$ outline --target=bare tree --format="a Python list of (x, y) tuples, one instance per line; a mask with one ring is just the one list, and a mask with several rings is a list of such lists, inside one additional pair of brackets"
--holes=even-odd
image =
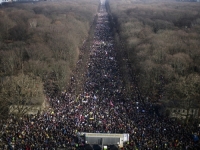
[(183, 106), (187, 111), (186, 118), (186, 123), (188, 123), (189, 117), (189, 110), (192, 108), (196, 107), (199, 102), (200, 95), (199, 90), (200, 92), (200, 76), (197, 74), (190, 74), (189, 76), (181, 77), (180, 76), (180, 81), (177, 86), (177, 87), (179, 90), (179, 97), (181, 97), (181, 99)]
[[(0, 110), (4, 110), (1, 113), (5, 112), (5, 109), (9, 109), (10, 109), (10, 110), (8, 111), (14, 111), (19, 116), (23, 115), (29, 111), (31, 110), (32, 106), (43, 103), (44, 100), (43, 87), (42, 81), (38, 77), (21, 74), (17, 75), (19, 76), (14, 76), (5, 78), (2, 82), (0, 95), (0, 99), (3, 103), (4, 101), (3, 105), (0, 106), (2, 107)], [(11, 109), (12, 106), (15, 109)]]

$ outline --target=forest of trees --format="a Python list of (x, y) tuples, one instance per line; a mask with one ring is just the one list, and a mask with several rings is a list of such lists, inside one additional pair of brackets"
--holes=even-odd
[[(89, 29), (98, 10), (99, 0), (67, 0), (64, 2), (40, 2), (33, 4), (15, 4), (5, 7), (0, 7), (0, 104), (0, 113), (3, 117), (7, 113), (10, 105), (42, 105), (46, 92), (55, 94), (66, 89), (72, 72), (76, 65), (83, 42), (88, 36)], [(116, 48), (121, 57), (127, 57), (137, 76), (138, 85), (144, 97), (156, 102), (160, 102), (172, 107), (179, 107), (187, 109), (191, 107), (199, 107), (200, 93), (200, 11), (199, 7), (200, 3), (185, 3), (172, 1), (168, 2), (161, 2), (162, 0), (143, 1), (131, 0), (108, 0), (115, 25)], [(130, 87), (129, 80), (124, 82)]]
[(0, 104), (1, 102), (0, 110), (1, 110), (0, 114), (4, 116), (7, 111), (9, 105), (33, 105), (41, 105), (44, 100), (44, 96), (45, 92), (50, 92), (53, 94), (66, 89), (72, 72), (76, 65), (79, 55), (79, 51), (85, 39), (87, 39), (89, 30), (95, 16), (98, 10), (99, 1), (97, 0), (90, 1), (90, 0), (69, 0), (61, 2), (40, 2), (32, 4), (28, 3), (13, 4), (6, 7), (1, 7), (0, 10), (0, 83)]
[(139, 87), (145, 98), (148, 97), (153, 101), (164, 104), (168, 107), (178, 107), (188, 109), (192, 107), (199, 107), (200, 93), (200, 16), (200, 3), (165, 2), (154, 1), (154, 2), (147, 1), (123, 0), (109, 0), (110, 10), (116, 26), (116, 40), (118, 44), (117, 47), (118, 53), (126, 55), (132, 67), (136, 73)]

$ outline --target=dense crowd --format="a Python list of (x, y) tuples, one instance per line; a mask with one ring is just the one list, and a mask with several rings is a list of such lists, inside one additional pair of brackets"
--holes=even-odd
[[(79, 139), (76, 132), (107, 133), (129, 133), (130, 135), (129, 144), (128, 142), (123, 148), (132, 150), (137, 149), (198, 149), (198, 139), (192, 138), (192, 132), (196, 132), (197, 136), (199, 132), (198, 128), (193, 128), (188, 126), (184, 126), (181, 124), (168, 118), (162, 118), (153, 113), (153, 108), (151, 102), (146, 101), (144, 104), (136, 84), (134, 86), (134, 90), (132, 96), (127, 98), (125, 94), (126, 89), (124, 88), (118, 65), (116, 59), (116, 53), (114, 49), (114, 42), (112, 33), (109, 24), (108, 15), (106, 11), (105, 4), (103, 3), (98, 14), (97, 24), (96, 26), (93, 45), (90, 50), (90, 57), (86, 74), (86, 79), (83, 93), (76, 96), (69, 92), (64, 92), (60, 95), (48, 97), (50, 108), (40, 114), (34, 115), (28, 115), (19, 119), (12, 115), (5, 122), (1, 122), (0, 131), (2, 135), (0, 142), (5, 144), (0, 148), (4, 149), (17, 150), (53, 150), (58, 148), (75, 149), (84, 149), (85, 142)], [(72, 83), (76, 80), (72, 77)]]

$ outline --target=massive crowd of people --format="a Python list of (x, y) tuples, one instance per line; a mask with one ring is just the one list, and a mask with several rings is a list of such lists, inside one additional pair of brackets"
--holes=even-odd
[[(198, 149), (198, 138), (193, 138), (191, 133), (195, 131), (198, 136), (199, 131), (198, 128), (194, 128), (187, 126), (181, 124), (168, 118), (162, 118), (152, 113), (153, 111), (151, 102), (142, 102), (137, 86), (133, 85), (135, 87), (132, 96), (127, 98), (125, 94), (126, 89), (124, 88), (122, 79), (116, 59), (116, 53), (114, 49), (114, 39), (109, 25), (109, 21), (105, 6), (105, 3), (102, 3), (98, 15), (94, 38), (94, 43), (90, 50), (90, 57), (86, 74), (86, 80), (84, 86), (84, 92), (75, 97), (72, 93), (67, 91), (58, 96), (48, 97), (50, 108), (40, 114), (26, 116), (19, 119), (12, 115), (5, 121), (0, 123), (1, 125), (0, 131), (2, 135), (0, 139), (3, 144), (2, 149), (17, 150), (53, 150), (58, 148), (73, 149), (84, 149), (85, 143), (77, 137), (77, 132), (106, 133), (129, 133), (130, 135), (129, 143), (125, 144), (124, 149), (131, 149), (129, 150), (140, 149)], [(72, 76), (72, 83), (76, 80)]]

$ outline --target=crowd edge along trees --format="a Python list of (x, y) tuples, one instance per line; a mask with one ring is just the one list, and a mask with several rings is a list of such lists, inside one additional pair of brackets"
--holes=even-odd
[(198, 58), (200, 58), (200, 43), (198, 42), (200, 39), (200, 26), (199, 22), (200, 12), (199, 8), (200, 4), (196, 3), (164, 2), (156, 1), (141, 2), (132, 0), (127, 1), (113, 0), (109, 0), (111, 12), (115, 21), (116, 29), (117, 33), (116, 37), (119, 37), (118, 44), (121, 48), (118, 48), (119, 53), (126, 53), (128, 59), (138, 76), (138, 84), (144, 96), (148, 96), (153, 101), (159, 101), (166, 104), (170, 107), (179, 107), (184, 108), (188, 111), (189, 108), (195, 107), (199, 107), (199, 102), (200, 98), (199, 91), (200, 63)]
[[(67, 1), (49, 2), (40, 2), (32, 4), (28, 3), (13, 4), (13, 7), (4, 7), (0, 8), (0, 66), (0, 75), (2, 83), (1, 88), (1, 104), (3, 112), (6, 112), (10, 105), (17, 105), (19, 106), (28, 104), (35, 105), (37, 100), (41, 103), (43, 98), (42, 93), (44, 91), (52, 96), (58, 93), (62, 90), (66, 89), (72, 71), (75, 67), (79, 54), (79, 50), (82, 45), (84, 40), (88, 37), (88, 32), (98, 9), (99, 1), (95, 0), (94, 1), (86, 0), (81, 1), (75, 0), (74, 1), (68, 0)], [(39, 86), (37, 94), (34, 91), (36, 86)], [(24, 113), (23, 108), (18, 112)], [(39, 98), (36, 99), (38, 93)]]

